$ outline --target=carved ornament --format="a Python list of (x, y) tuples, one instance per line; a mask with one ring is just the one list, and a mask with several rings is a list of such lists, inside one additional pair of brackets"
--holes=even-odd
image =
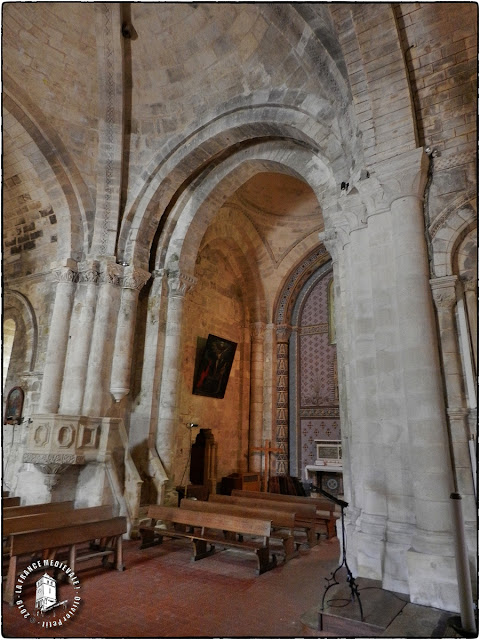
[(196, 285), (197, 279), (191, 276), (177, 272), (169, 272), (168, 275), (168, 281), (169, 293), (171, 297), (183, 297)]

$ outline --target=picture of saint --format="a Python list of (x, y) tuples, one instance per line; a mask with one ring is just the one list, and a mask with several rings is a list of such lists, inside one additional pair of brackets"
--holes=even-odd
[(228, 340), (210, 334), (195, 377), (193, 389), (193, 394), (220, 398), (224, 398), (227, 383), (235, 353), (237, 344)]

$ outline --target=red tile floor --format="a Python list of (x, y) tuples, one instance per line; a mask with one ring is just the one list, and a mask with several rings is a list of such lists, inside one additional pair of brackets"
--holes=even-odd
[[(139, 541), (125, 541), (124, 546), (125, 572), (79, 565), (80, 594), (82, 601), (78, 611), (60, 628), (46, 629), (23, 618), (18, 608), (3, 604), (2, 629), (4, 637), (84, 637), (119, 638), (123, 637), (190, 638), (281, 638), (316, 637), (317, 633), (304, 627), (300, 620), (301, 615), (321, 601), (326, 577), (338, 565), (339, 546), (337, 538), (328, 542), (323, 539), (314, 549), (301, 548), (299, 556), (260, 576), (255, 575), (256, 560), (253, 555), (233, 549), (223, 551), (197, 562), (191, 562), (191, 547), (187, 541), (166, 539), (163, 545), (139, 550)], [(33, 572), (31, 587), (25, 586), (22, 597), (31, 603), (29, 610), (34, 610), (34, 580), (38, 580), (42, 572)], [(67, 585), (59, 587), (59, 598), (63, 589), (72, 589)]]

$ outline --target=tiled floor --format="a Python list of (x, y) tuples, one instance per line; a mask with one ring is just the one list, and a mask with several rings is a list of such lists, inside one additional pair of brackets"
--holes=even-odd
[[(234, 550), (221, 551), (198, 562), (191, 562), (191, 546), (183, 540), (166, 540), (163, 545), (139, 551), (139, 541), (127, 541), (124, 545), (125, 572), (96, 568), (79, 568), (81, 607), (60, 629), (46, 629), (23, 618), (18, 608), (3, 605), (2, 629), (4, 637), (95, 637), (116, 638), (120, 637), (233, 638), (243, 637), (258, 638), (305, 637), (318, 635), (302, 625), (300, 618), (303, 613), (319, 602), (323, 593), (325, 578), (338, 564), (339, 543), (336, 539), (330, 542), (323, 541), (312, 549), (301, 549), (300, 556), (260, 576), (255, 575), (256, 561), (255, 556)], [(30, 602), (29, 611), (34, 611), (34, 584), (30, 588), (24, 587), (24, 600)], [(30, 574), (36, 581), (43, 574), (39, 572)], [(70, 588), (59, 586), (59, 598), (63, 589)]]

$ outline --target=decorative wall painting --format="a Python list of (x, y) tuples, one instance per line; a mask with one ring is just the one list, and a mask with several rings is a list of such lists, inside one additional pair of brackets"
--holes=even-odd
[(21, 422), (24, 399), (24, 391), (18, 386), (11, 389), (7, 397), (5, 413), (4, 424), (18, 424)]

